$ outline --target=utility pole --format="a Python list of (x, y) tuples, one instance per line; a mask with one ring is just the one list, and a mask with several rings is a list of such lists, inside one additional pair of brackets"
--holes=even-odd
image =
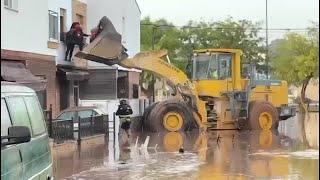
[(266, 76), (267, 74), (267, 80), (270, 72), (269, 71), (269, 64), (268, 60), (269, 62), (268, 49), (268, 0), (266, 0), (266, 53), (265, 57), (267, 69)]
[[(153, 82), (152, 87), (152, 101), (155, 102), (155, 77), (153, 73), (152, 75), (152, 84)], [(154, 36), (155, 29), (158, 27), (155, 25), (153, 25), (152, 30), (152, 50), (154, 50), (154, 46), (155, 42), (153, 41), (155, 41)]]

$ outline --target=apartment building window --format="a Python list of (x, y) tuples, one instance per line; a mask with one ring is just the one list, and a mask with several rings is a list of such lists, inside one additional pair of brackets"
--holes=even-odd
[(49, 10), (49, 39), (52, 40), (58, 40), (58, 13)]
[(18, 0), (4, 0), (4, 6), (9, 9), (16, 10), (17, 12), (18, 8)]
[(65, 18), (66, 20), (65, 16), (66, 18), (66, 11), (65, 9), (61, 9), (60, 7), (60, 17), (59, 21), (60, 29), (59, 28), (60, 32), (60, 41), (63, 41), (64, 43), (65, 39), (64, 40), (65, 36), (64, 35), (66, 31), (67, 33), (66, 29), (67, 31), (66, 25)]

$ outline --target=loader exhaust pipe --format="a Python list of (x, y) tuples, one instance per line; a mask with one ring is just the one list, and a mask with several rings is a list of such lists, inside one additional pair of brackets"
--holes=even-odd
[(109, 65), (119, 64), (122, 60), (128, 58), (128, 54), (126, 53), (126, 49), (121, 42), (122, 38), (120, 34), (116, 30), (114, 26), (110, 20), (105, 16), (99, 21), (99, 26), (90, 31), (98, 33), (95, 37), (91, 38), (92, 42), (85, 47), (84, 47), (83, 51), (80, 51), (75, 54), (75, 57)]

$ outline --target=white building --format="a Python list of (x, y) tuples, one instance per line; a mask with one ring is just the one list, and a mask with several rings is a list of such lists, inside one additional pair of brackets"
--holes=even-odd
[[(71, 13), (71, 0), (34, 0), (30, 1), (22, 0), (1, 0), (1, 64), (5, 66), (4, 69), (9, 71), (1, 76), (4, 80), (8, 80), (8, 75), (12, 81), (20, 82), (25, 81), (35, 81), (36, 79), (40, 79), (46, 82), (44, 88), (34, 85), (30, 85), (39, 92), (43, 107), (48, 109), (51, 104), (55, 115), (58, 110), (59, 112), (59, 102), (55, 96), (59, 93), (56, 82), (56, 65), (55, 60), (57, 57), (59, 42), (60, 31), (70, 25), (72, 20)], [(21, 71), (28, 73), (28, 77), (24, 77), (16, 72), (23, 72)], [(9, 68), (15, 68), (15, 70), (11, 70)]]
[[(116, 67), (108, 67), (101, 64), (79, 59), (72, 62), (65, 61), (65, 44), (60, 40), (64, 32), (68, 31), (72, 23), (76, 21), (82, 24), (86, 33), (90, 34), (90, 30), (95, 27), (103, 16), (107, 16), (112, 22), (117, 30), (122, 36), (124, 46), (128, 49), (128, 53), (130, 58), (140, 51), (140, 10), (135, 0), (31, 0), (1, 0), (1, 63), (5, 65), (9, 63), (16, 63), (30, 70), (29, 74), (33, 75), (46, 80), (46, 90), (42, 89), (44, 109), (52, 105), (55, 115), (61, 110), (67, 107), (76, 105), (79, 98), (79, 81), (86, 81), (89, 73), (87, 69), (105, 69), (105, 71), (112, 70), (111, 75), (105, 81), (115, 81), (113, 85), (109, 83), (106, 89), (115, 88), (107, 94), (110, 100), (118, 97), (117, 88), (117, 79), (120, 77), (126, 81), (126, 90), (130, 92), (125, 96), (132, 97), (137, 97), (138, 76), (138, 72), (133, 71)], [(86, 76), (79, 79), (79, 72)], [(75, 72), (76, 77), (69, 77)], [(74, 96), (76, 93), (78, 97)]]

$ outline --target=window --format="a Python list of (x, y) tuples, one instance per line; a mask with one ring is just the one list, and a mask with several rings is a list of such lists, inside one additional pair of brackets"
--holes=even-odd
[(72, 118), (75, 118), (75, 112), (66, 112), (57, 117), (58, 120), (72, 120)]
[(194, 73), (193, 75), (194, 79), (207, 79), (208, 73), (208, 69), (211, 57), (206, 55), (199, 55), (198, 57), (194, 57), (195, 66), (193, 67), (195, 68), (193, 72)]
[(58, 40), (58, 13), (54, 12), (49, 10), (49, 39), (52, 40)]
[(216, 53), (208, 55), (203, 53), (195, 57), (193, 57), (194, 64), (193, 69), (193, 79), (205, 79), (218, 80), (227, 79), (225, 78), (231, 77), (232, 54), (228, 53)]
[(45, 133), (45, 128), (44, 119), (40, 105), (36, 97), (25, 97), (24, 99), (27, 107), (27, 111), (28, 111), (31, 122), (33, 134), (35, 135), (39, 135)]
[(99, 113), (97, 111), (93, 110), (93, 116), (99, 116)]
[(8, 134), (8, 128), (12, 125), (8, 110), (6, 103), (4, 99), (1, 99), (1, 136), (7, 136)]
[(65, 39), (65, 32), (67, 32), (66, 23), (65, 18), (66, 20), (66, 10), (61, 8), (60, 9), (59, 23), (59, 27), (60, 41), (63, 41), (64, 43)]
[(231, 63), (232, 55), (230, 54), (218, 54), (218, 59), (220, 67), (219, 69), (220, 71), (219, 75), (219, 79), (224, 79), (230, 77), (231, 77)]
[(23, 126), (27, 126), (31, 131), (31, 127), (30, 120), (28, 114), (27, 107), (26, 109), (25, 103), (23, 99), (23, 97), (11, 97), (7, 99), (10, 105), (11, 111), (12, 112), (11, 114), (13, 117), (13, 123), (14, 125)]
[(82, 118), (86, 118), (91, 117), (92, 114), (93, 116), (93, 111), (91, 110), (82, 110), (84, 111), (79, 111), (78, 114), (78, 116)]
[(18, 0), (4, 0), (4, 6), (7, 8), (15, 10), (18, 10)]

